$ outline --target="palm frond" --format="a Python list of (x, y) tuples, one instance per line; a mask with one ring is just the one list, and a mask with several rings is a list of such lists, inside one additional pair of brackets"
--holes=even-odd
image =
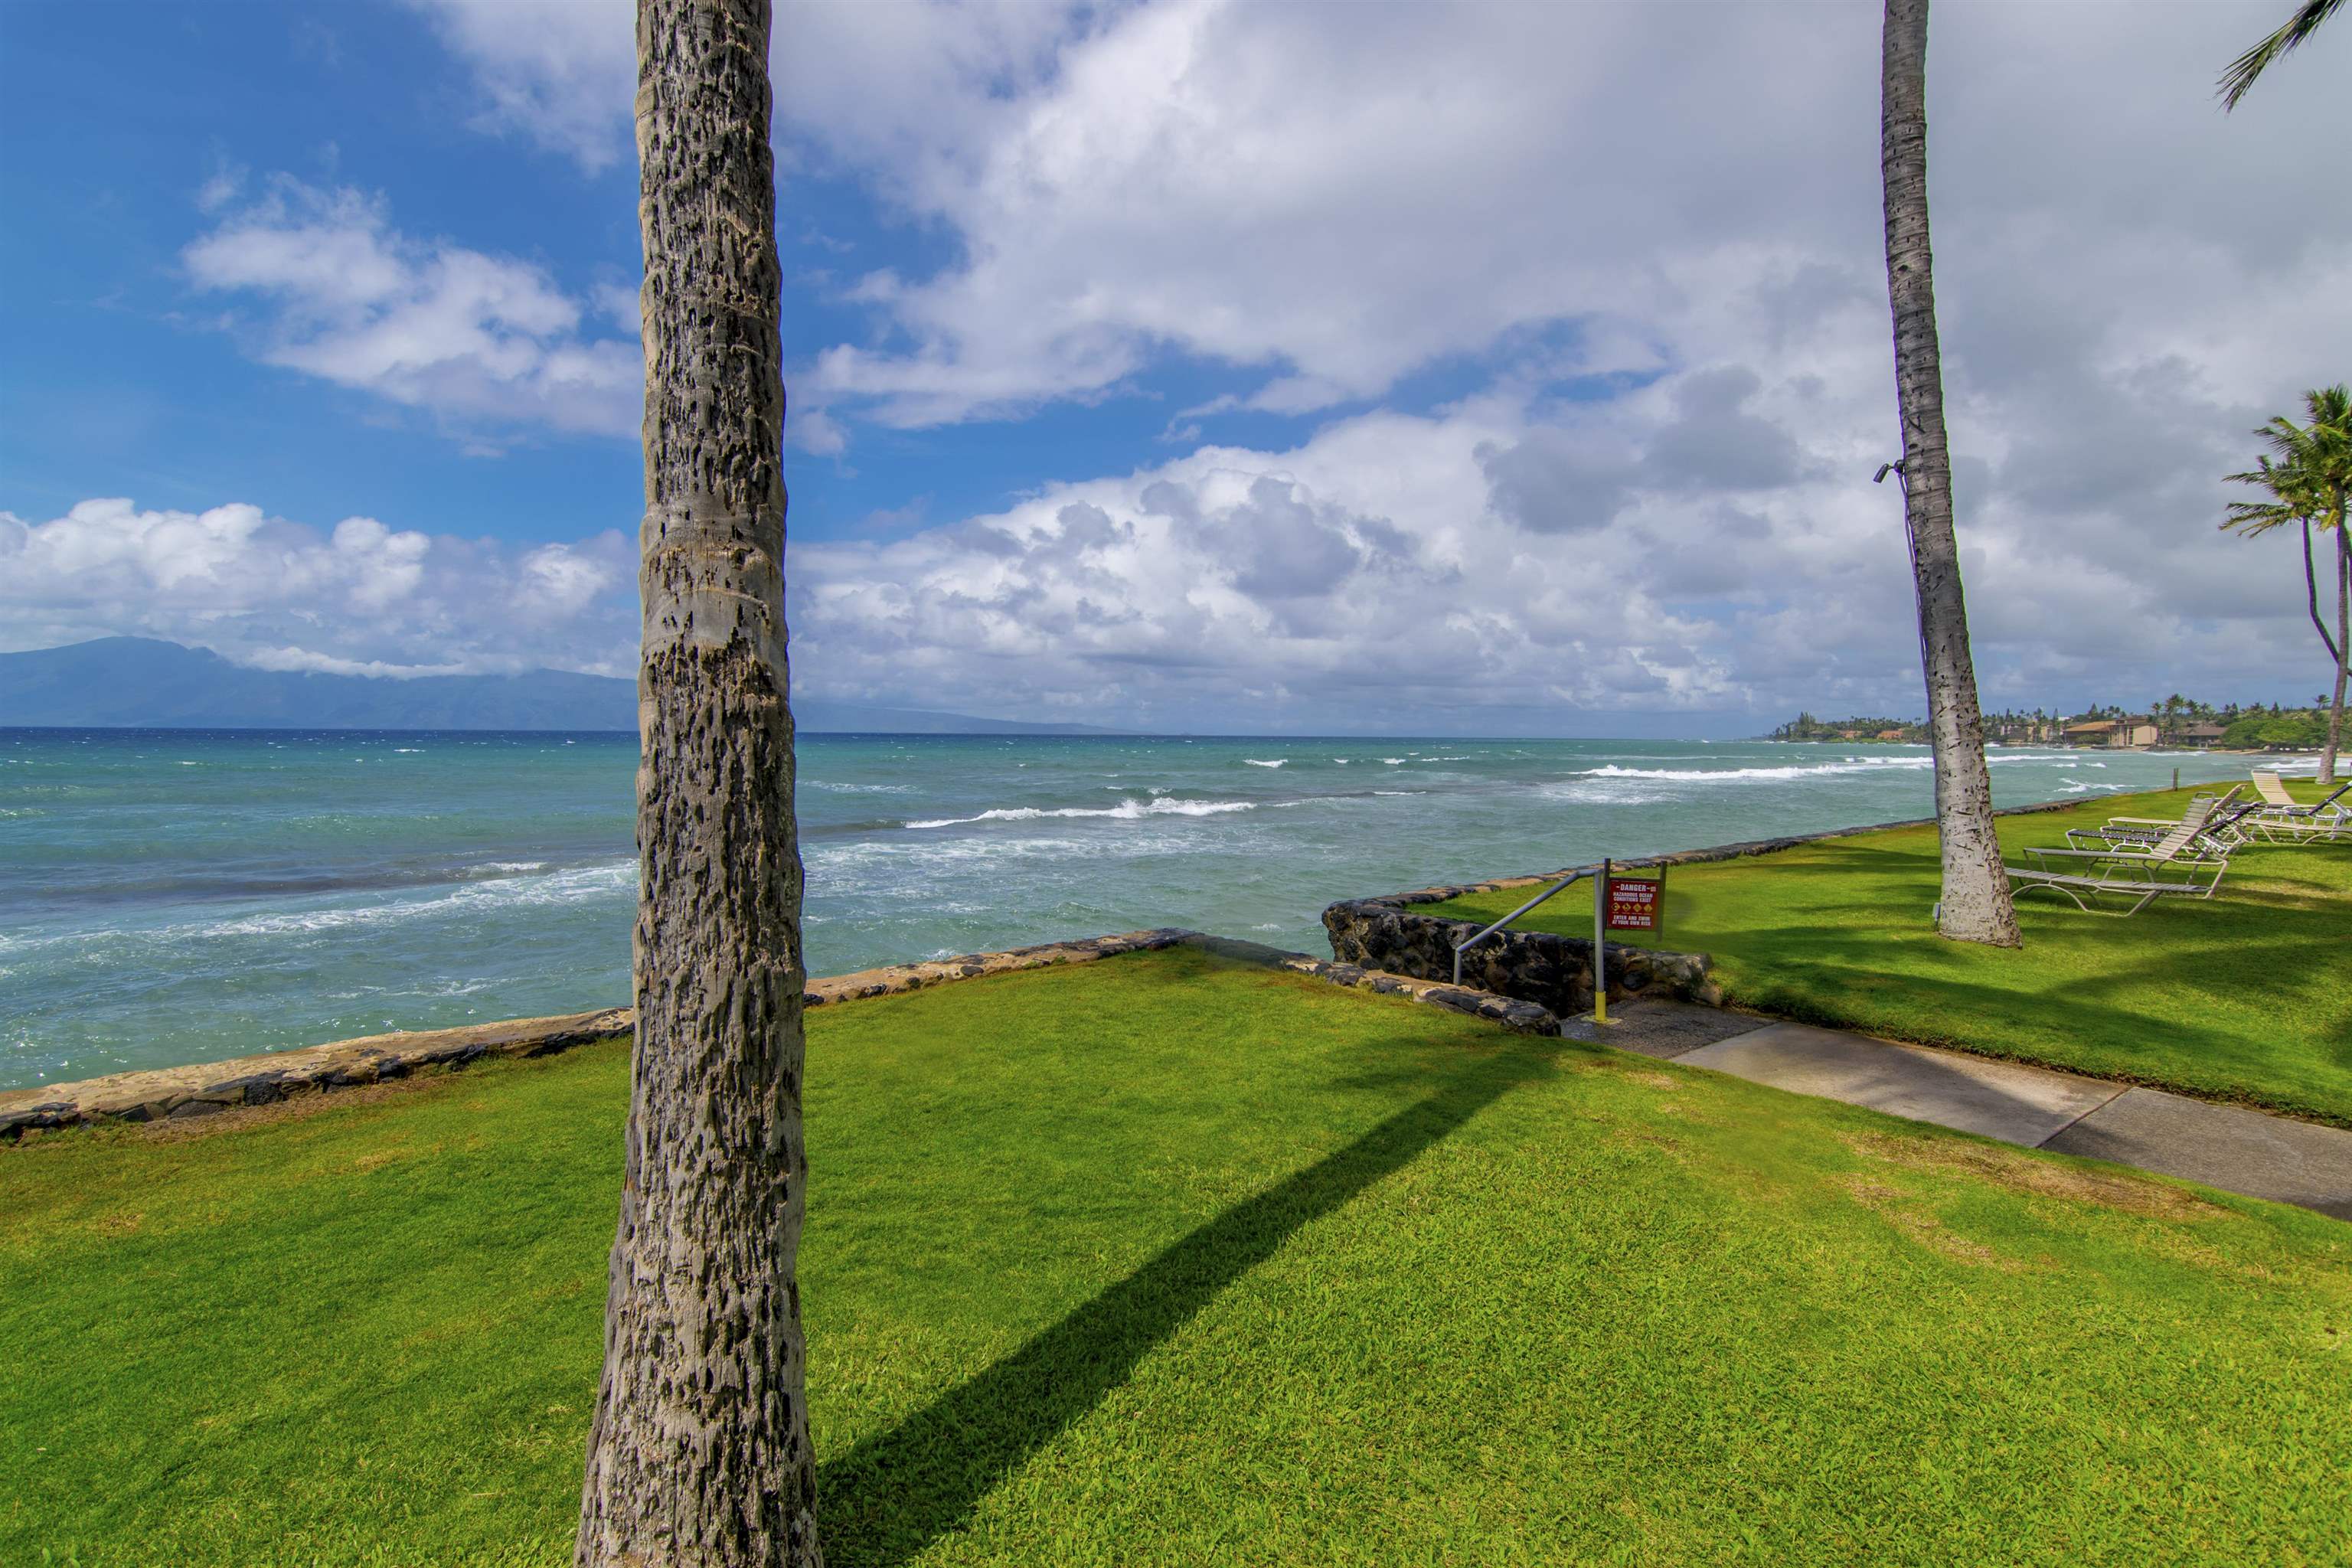
[(2271, 63), (2301, 45), (2338, 8), (2344, 0), (2304, 0), (2285, 24), (2233, 61), (2225, 68), (2217, 89), (2226, 111), (2233, 109)]
[[(2246, 484), (2269, 492), (2273, 500), (2227, 502), (2227, 518), (2219, 527), (2254, 536), (2278, 527), (2316, 519), (2324, 506), (2307, 473), (2290, 462), (2274, 463), (2269, 457), (2259, 457), (2257, 469), (2224, 476), (2227, 481)], [(2283, 419), (2273, 421), (2299, 436), (2305, 434)], [(2277, 433), (2268, 425), (2255, 433), (2274, 438)]]

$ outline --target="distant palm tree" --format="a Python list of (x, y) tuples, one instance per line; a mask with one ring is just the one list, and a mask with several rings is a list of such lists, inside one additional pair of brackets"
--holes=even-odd
[[(2257, 535), (2291, 523), (2298, 524), (2303, 538), (2308, 614), (2334, 665), (2336, 678), (2319, 782), (2332, 784), (2341, 744), (2348, 665), (2352, 665), (2352, 531), (2347, 528), (2347, 496), (2352, 496), (2352, 391), (2343, 384), (2305, 393), (2305, 426), (2280, 415), (2254, 432), (2270, 445), (2273, 454), (2258, 458), (2257, 468), (2226, 477), (2265, 491), (2270, 500), (2230, 503), (2222, 527)], [(2336, 559), (2332, 572), (2336, 623), (2332, 636), (2322, 614), (2312, 542), (2313, 529), (2334, 532)]]
[(2019, 946), (2020, 935), (1996, 833), (1957, 545), (1933, 289), (1927, 178), (1925, 80), (1927, 0), (1885, 0), (1882, 61), (1882, 168), (1886, 251), (1899, 409), (1904, 437), (1903, 476), (1927, 694), (1942, 870), (1937, 930), (1948, 938), (2001, 946)]
[(2304, 0), (2285, 24), (2228, 65), (2217, 88), (2226, 110), (2233, 110), (2270, 64), (2304, 43), (2341, 5), (2343, 0)]
[(574, 1561), (583, 1568), (692, 1563), (698, 1568), (821, 1568), (795, 1262), (803, 1211), (802, 876), (793, 815), (793, 729), (787, 703), (780, 294), (771, 126), (771, 0), (639, 0), (636, 22), (645, 383), (637, 840), (641, 887), (633, 949), (636, 1024), (619, 1222), (610, 1258), (603, 1376), (588, 1444)]

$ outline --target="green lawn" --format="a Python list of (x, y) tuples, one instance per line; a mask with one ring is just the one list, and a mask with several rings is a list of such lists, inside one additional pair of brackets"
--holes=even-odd
[[(1517, 1037), (1436, 1010), (1178, 950), (945, 986), (813, 1014), (808, 1111), (813, 1188), (803, 1267), (826, 1545), (835, 1568), (907, 1563), (2336, 1563), (2352, 1547), (2352, 1227), (2309, 1213), (2006, 1147), (1570, 1042)], [(435, 1080), (378, 1101), (175, 1142), (128, 1130), (0, 1149), (0, 1562), (164, 1564), (567, 1563), (618, 1175), (625, 1057), (605, 1047)]]
[[(1729, 1000), (1768, 1013), (2246, 1101), (2352, 1126), (2352, 844), (2250, 848), (2239, 851), (2213, 900), (2163, 900), (2128, 918), (2087, 913), (2044, 891), (2019, 899), (2022, 950), (1996, 950), (1937, 938), (1929, 921), (1940, 880), (1936, 831), (1927, 827), (1848, 836), (1761, 857), (1672, 868), (1668, 874), (1666, 926), (1654, 946), (1712, 953)], [(2177, 817), (2191, 791), (2103, 798), (2065, 813), (2004, 817), (1999, 828), (2008, 859), (2023, 865), (2023, 845), (2063, 845), (2064, 827), (2096, 824), (2116, 814)], [(1522, 926), (1590, 937), (1592, 906), (1580, 888), (1535, 911)], [(1525, 889), (1418, 906), (1416, 911), (1488, 921), (1525, 900)]]

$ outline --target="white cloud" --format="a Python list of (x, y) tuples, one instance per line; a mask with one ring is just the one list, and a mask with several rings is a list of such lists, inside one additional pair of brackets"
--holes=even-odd
[[(268, 309), (248, 329), (264, 360), (429, 412), (478, 446), (521, 426), (612, 436), (634, 435), (641, 417), (642, 355), (635, 337), (595, 336), (583, 323), (590, 311), (535, 264), (403, 235), (392, 227), (383, 202), (350, 190), (323, 191), (281, 177), (260, 202), (230, 213), (183, 253), (188, 276), (200, 289), (258, 298)], [(595, 295), (595, 310), (634, 329), (634, 312), (609, 286)]]
[[(1278, 453), (1213, 445), (1132, 474), (1048, 487), (1004, 511), (886, 542), (795, 544), (795, 672), (814, 694), (1174, 724), (1422, 722), (1465, 706), (1916, 710), (1918, 679), (1895, 492), (1866, 482), (1896, 446), (1878, 206), (1875, 11), (1866, 6), (1276, 6), (1171, 0), (1076, 13), (1049, 5), (786, 5), (775, 58), (785, 170), (827, 162), (955, 243), (939, 271), (872, 274), (850, 289), (887, 327), (795, 378), (794, 439), (836, 451), (859, 419), (918, 426), (1113, 396), (1177, 353), (1233, 373), (1169, 432), (1244, 410), (1298, 413), (1377, 401), (1433, 364), (1470, 395), (1431, 414), (1358, 413)], [(2225, 471), (2244, 465), (2248, 427), (2352, 363), (2352, 205), (2309, 199), (2339, 175), (2342, 108), (2313, 59), (2226, 121), (2210, 107), (2213, 71), (2258, 31), (2258, 7), (1957, 6), (1940, 16), (1930, 68), (1938, 285), (1969, 599), (1989, 702), (2133, 699), (2143, 671), (2221, 697), (2315, 685), (2290, 550), (2215, 534)], [(285, 363), (468, 422), (505, 413), (620, 435), (635, 429), (635, 355), (582, 323), (628, 321), (620, 287), (572, 297), (532, 266), (402, 238), (370, 202), (284, 188), (199, 242), (224, 282), (275, 300), (264, 349)], [(597, 169), (624, 155), (632, 70), (626, 5), (418, 0), (481, 80), (488, 121)], [(603, 590), (501, 556), (497, 592), (560, 626), (608, 612), (626, 583)], [(436, 538), (420, 563), (354, 537), (386, 607), (430, 594), (449, 544)], [(259, 550), (225, 523), (166, 552), (188, 581)], [(429, 664), (439, 653), (388, 638), (331, 657)], [(572, 646), (523, 626), (495, 647)]]
[[(1183, 728), (1386, 726), (1401, 731), (1559, 722), (1565, 710), (1918, 710), (1920, 681), (1897, 496), (1847, 466), (1848, 421), (1825, 417), (1819, 391), (1733, 365), (1704, 370), (1620, 405), (1560, 407), (1481, 398), (1432, 417), (1375, 413), (1332, 424), (1298, 448), (1276, 453), (1213, 447), (1134, 474), (1050, 487), (1010, 510), (887, 542), (796, 545), (791, 565), (796, 689), (819, 695), (998, 712), (1056, 710), (1100, 721)], [(2313, 664), (2284, 558), (2204, 531), (2157, 556), (2107, 549), (2112, 514), (2086, 514), (2083, 551), (2056, 571), (2032, 517), (1989, 506), (1966, 542), (1979, 663), (1990, 701), (2145, 700), (2128, 686), (2149, 668), (2177, 685), (2195, 670), (2216, 699), (2274, 692), (2284, 672)], [(1680, 472), (1651, 460), (1665, 437), (1737, 447), (1760, 423), (1791, 448), (1787, 463), (1739, 462), (1730, 482), (1695, 495)], [(1513, 470), (1502, 457), (1561, 448), (1604, 453), (1613, 510), (1609, 526), (1531, 529), (1520, 518), (1572, 513), (1592, 482), (1576, 464)]]
[[(1428, 416), (1377, 412), (1335, 422), (1287, 451), (1209, 446), (1149, 468), (1045, 488), (1006, 510), (882, 539), (795, 542), (789, 562), (795, 690), (802, 696), (1184, 729), (1386, 727), (1401, 731), (1538, 727), (1576, 712), (1916, 711), (1919, 679), (1896, 491), (1869, 485), (1862, 415), (1824, 378), (1735, 360), (1697, 368), (1601, 405), (1489, 395)], [(625, 675), (635, 664), (634, 550), (619, 533), (524, 548), (394, 529), (366, 517), (313, 529), (238, 504), (191, 514), (95, 500), (42, 524), (0, 515), (0, 642), (30, 647), (122, 631), (201, 641), (253, 664), (392, 675), (554, 666)], [(2146, 492), (2100, 482), (2066, 503), (2020, 501), (2036, 470), (2016, 457), (2005, 484), (1983, 463), (1964, 547), (1979, 667), (1990, 702), (2138, 701), (2147, 677), (2217, 698), (2297, 695), (2319, 679), (2288, 551), (2199, 528), (2149, 540), (2137, 509)], [(2131, 407), (2146, 424), (2105, 459), (2127, 468), (2144, 449), (2199, 439), (2211, 411), (2191, 396)], [(1826, 341), (1863, 335), (1840, 301), (1814, 325)], [(1701, 487), (1662, 450), (1719, 465)]]
[(488, 131), (518, 132), (548, 150), (572, 158), (591, 174), (602, 171), (627, 155), (627, 112), (635, 89), (634, 6), (626, 0), (410, 0), (431, 18), (447, 47), (469, 63), (484, 100), (475, 123)]
[[(964, 258), (929, 278), (900, 279), (880, 298), (911, 347), (837, 346), (819, 363), (826, 385), (888, 424), (1015, 415), (1038, 402), (1113, 390), (1170, 349), (1261, 372), (1264, 382), (1231, 405), (1294, 412), (1384, 395), (1402, 374), (1455, 354), (1526, 358), (1515, 335), (1571, 327), (1591, 347), (1590, 369), (1713, 358), (1718, 303), (1693, 285), (1772, 258), (1792, 276), (1857, 279), (1880, 300), (1875, 12), (1865, 7), (1430, 5), (1302, 7), (1174, 0), (1129, 11), (1063, 48), (1058, 68), (984, 121), (975, 148), (898, 168), (890, 188), (961, 236)], [(2248, 23), (2219, 10), (2081, 6), (1956, 8), (1939, 24), (1933, 71), (1938, 241), (1948, 301), (2032, 315), (2069, 312), (2135, 341), (2125, 353), (2176, 341), (2235, 395), (2270, 395), (2287, 366), (2339, 363), (2347, 337), (2340, 259), (2352, 229), (2341, 203), (2318, 212), (2293, 193), (2329, 186), (2338, 161), (2325, 84), (2284, 81), (2264, 121), (2213, 113), (2209, 79)], [(1958, 379), (1987, 371), (1958, 331), (1947, 344)]]
[[(980, 127), (1052, 72), (1059, 44), (1084, 32), (1088, 9), (1064, 0), (900, 0), (892, 4), (844, 4), (839, 0), (784, 0), (778, 9), (772, 62), (778, 118), (787, 126), (821, 127), (829, 144), (911, 186), (961, 183), (960, 166)], [(478, 123), (488, 131), (518, 134), (596, 174), (625, 159), (635, 80), (634, 6), (630, 0), (409, 0), (470, 70), (483, 100)]]
[[(1795, 288), (1857, 281), (1878, 299), (1877, 13), (1868, 6), (1247, 5), (1234, 0), (1164, 0), (1097, 11), (1040, 4), (784, 5), (776, 21), (779, 137), (845, 163), (883, 196), (953, 234), (961, 258), (929, 278), (877, 273), (849, 293), (888, 311), (898, 344), (836, 344), (818, 364), (834, 411), (919, 426), (1114, 390), (1171, 348), (1258, 374), (1259, 384), (1217, 405), (1296, 413), (1382, 395), (1402, 374), (1453, 354), (1528, 358), (1516, 336), (1572, 325), (1578, 347), (1551, 372), (1660, 368), (1713, 358), (1706, 280), (1771, 258)], [(1939, 254), (1955, 322), (1975, 302), (2008, 318), (2076, 312), (2147, 341), (2178, 337), (2239, 396), (2275, 397), (2278, 317), (2302, 333), (2352, 229), (2343, 205), (2296, 200), (2336, 174), (2336, 113), (2326, 72), (2280, 73), (2260, 101), (2225, 121), (2211, 109), (2210, 79), (2260, 16), (2254, 8), (2121, 5), (1957, 7), (1940, 20), (1931, 63)], [(505, 0), (419, 0), (480, 79), (488, 103), (552, 145), (578, 142), (590, 122), (625, 132), (633, 80), (627, 0), (541, 5)], [(1957, 379), (1974, 374), (1969, 342), (1956, 331), (1947, 345)], [(2346, 346), (2340, 309), (2313, 351)]]
[(617, 532), (529, 548), (391, 528), (374, 518), (348, 517), (326, 531), (269, 515), (250, 503), (229, 503), (199, 512), (142, 509), (125, 498), (81, 501), (62, 517), (33, 523), (0, 511), (0, 642), (14, 647), (46, 647), (102, 635), (144, 634), (211, 647), (236, 659), (267, 668), (393, 675), (506, 670), (547, 666), (619, 674), (635, 667), (635, 549)]
[(249, 647), (241, 650), (237, 661), (248, 667), (268, 670), (344, 675), (398, 679), (470, 673), (472, 668), (465, 664), (419, 665), (346, 658), (292, 647)]

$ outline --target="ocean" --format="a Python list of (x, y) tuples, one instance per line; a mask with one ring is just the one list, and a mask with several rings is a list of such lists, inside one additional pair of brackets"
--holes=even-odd
[[(359, 1035), (626, 1004), (634, 895), (634, 735), (0, 730), (0, 1089), (236, 1056)], [(814, 973), (1149, 926), (1182, 925), (1324, 953), (1319, 910), (1335, 899), (1733, 841), (1930, 815), (1930, 761), (1922, 748), (1743, 742), (808, 735), (801, 739), (798, 806), (807, 877), (806, 956)], [(2242, 757), (1997, 749), (1992, 770), (1997, 801), (2009, 805), (2185, 782), (2245, 777)]]

